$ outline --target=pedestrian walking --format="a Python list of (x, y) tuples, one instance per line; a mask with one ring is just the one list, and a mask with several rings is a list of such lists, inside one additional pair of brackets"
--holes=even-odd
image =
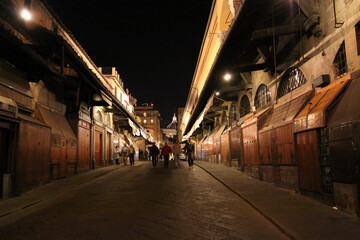
[(114, 155), (113, 156), (115, 160), (116, 164), (117, 165), (121, 164), (119, 163), (120, 151), (119, 146), (116, 146), (114, 150)]
[(194, 155), (194, 145), (189, 137), (188, 141), (185, 146), (184, 149), (186, 152), (186, 154), (188, 162), (189, 167), (193, 167)]
[(145, 154), (145, 159), (146, 161), (150, 160), (149, 157), (149, 152), (146, 148), (145, 151), (144, 156)]
[(178, 138), (175, 143), (174, 145), (173, 143), (173, 151), (175, 163), (175, 167), (178, 168), (179, 166), (179, 161), (181, 149), (181, 148)]
[(127, 163), (128, 151), (127, 145), (125, 144), (122, 149), (121, 151), (122, 159), (123, 162), (126, 167)]
[(149, 151), (150, 149), (151, 160), (152, 158), (152, 164), (153, 166), (157, 166), (158, 156), (158, 155), (160, 152), (156, 145), (155, 146), (155, 142), (150, 148)]
[(169, 156), (172, 152), (172, 150), (170, 146), (169, 146), (167, 142), (164, 143), (166, 144), (162, 147), (161, 154), (164, 158), (164, 168), (167, 168), (168, 166), (169, 160)]
[(129, 149), (129, 155), (130, 165), (133, 166), (134, 166), (134, 162), (135, 150), (132, 144)]
[(139, 149), (139, 160), (143, 160), (143, 150), (141, 149)]

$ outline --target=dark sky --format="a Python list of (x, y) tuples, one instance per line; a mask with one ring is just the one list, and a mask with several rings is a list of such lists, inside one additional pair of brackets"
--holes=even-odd
[(131, 94), (138, 99), (139, 105), (152, 101), (163, 117), (162, 126), (166, 126), (170, 122), (176, 107), (185, 105), (192, 79), (211, 7), (212, 0), (147, 0), (113, 1), (105, 0), (101, 1), (89, 0), (84, 1), (76, 0), (47, 0), (62, 21), (73, 34), (97, 66), (115, 66)]

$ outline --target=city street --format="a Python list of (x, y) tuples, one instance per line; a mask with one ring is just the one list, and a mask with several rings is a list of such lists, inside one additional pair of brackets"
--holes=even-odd
[(172, 161), (168, 170), (161, 167), (162, 161), (157, 168), (153, 168), (150, 162), (137, 162), (135, 167), (122, 167), (69, 190), (50, 200), (40, 203), (4, 217), (0, 218), (0, 239), (7, 239), (288, 239), (277, 228), (240, 198), (199, 167), (195, 166), (190, 170), (184, 161), (178, 169), (174, 168)]

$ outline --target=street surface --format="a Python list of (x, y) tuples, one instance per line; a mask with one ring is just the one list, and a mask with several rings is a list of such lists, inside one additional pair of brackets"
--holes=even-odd
[(202, 169), (196, 166), (191, 170), (185, 162), (181, 162), (180, 168), (176, 169), (171, 161), (168, 169), (164, 169), (161, 161), (158, 167), (153, 168), (150, 162), (135, 162), (135, 167), (122, 167), (78, 186), (72, 188), (48, 200), (0, 218), (0, 239), (145, 239), (277, 239), (289, 239), (268, 220), (254, 209), (247, 203)]

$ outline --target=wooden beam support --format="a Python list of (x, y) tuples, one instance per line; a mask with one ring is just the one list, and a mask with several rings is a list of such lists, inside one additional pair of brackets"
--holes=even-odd
[(276, 37), (280, 36), (292, 34), (299, 33), (300, 25), (298, 24), (291, 24), (289, 25), (279, 26), (263, 29), (254, 31), (252, 34), (252, 40), (260, 40), (265, 38), (269, 38), (273, 37), (273, 33)]
[(268, 63), (264, 63), (260, 64), (255, 64), (244, 66), (237, 67), (233, 68), (232, 72), (237, 73), (249, 72), (263, 70), (267, 68), (268, 68)]

